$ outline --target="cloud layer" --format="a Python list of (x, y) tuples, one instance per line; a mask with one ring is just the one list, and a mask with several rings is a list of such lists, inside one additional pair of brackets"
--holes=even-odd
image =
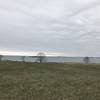
[(100, 46), (100, 11), (100, 1), (98, 0), (70, 0), (2, 0), (4, 1), (0, 1), (0, 51), (11, 51), (9, 50), (16, 52), (18, 51), (23, 52), (42, 51), (49, 52), (59, 52), (63, 53), (67, 56), (100, 56), (100, 52), (99, 54), (100, 49), (99, 44)]

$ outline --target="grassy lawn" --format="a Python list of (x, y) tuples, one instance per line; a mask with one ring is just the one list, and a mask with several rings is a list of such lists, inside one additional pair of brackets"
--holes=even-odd
[(9, 62), (0, 62), (0, 100), (100, 100), (100, 65), (94, 65), (76, 64), (63, 64), (49, 63), (45, 64), (27, 63)]

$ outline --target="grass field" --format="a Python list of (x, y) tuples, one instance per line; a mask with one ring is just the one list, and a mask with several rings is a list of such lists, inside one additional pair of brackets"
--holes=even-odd
[(33, 63), (35, 64), (30, 63), (26, 63), (10, 62), (0, 62), (0, 100), (100, 100), (100, 65), (96, 65), (74, 64), (59, 64), (53, 63), (39, 64)]

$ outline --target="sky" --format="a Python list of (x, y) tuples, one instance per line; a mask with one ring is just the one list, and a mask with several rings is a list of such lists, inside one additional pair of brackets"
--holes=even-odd
[(7, 55), (36, 55), (38, 51), (39, 52), (44, 52), (48, 55), (67, 56), (100, 56), (100, 0), (0, 0), (0, 54)]

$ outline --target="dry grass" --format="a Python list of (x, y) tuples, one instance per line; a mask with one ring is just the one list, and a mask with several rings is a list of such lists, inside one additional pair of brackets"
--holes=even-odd
[(93, 65), (75, 64), (58, 64), (54, 63), (40, 64), (23, 63), (13, 62), (0, 62), (0, 100), (100, 100), (100, 65)]

